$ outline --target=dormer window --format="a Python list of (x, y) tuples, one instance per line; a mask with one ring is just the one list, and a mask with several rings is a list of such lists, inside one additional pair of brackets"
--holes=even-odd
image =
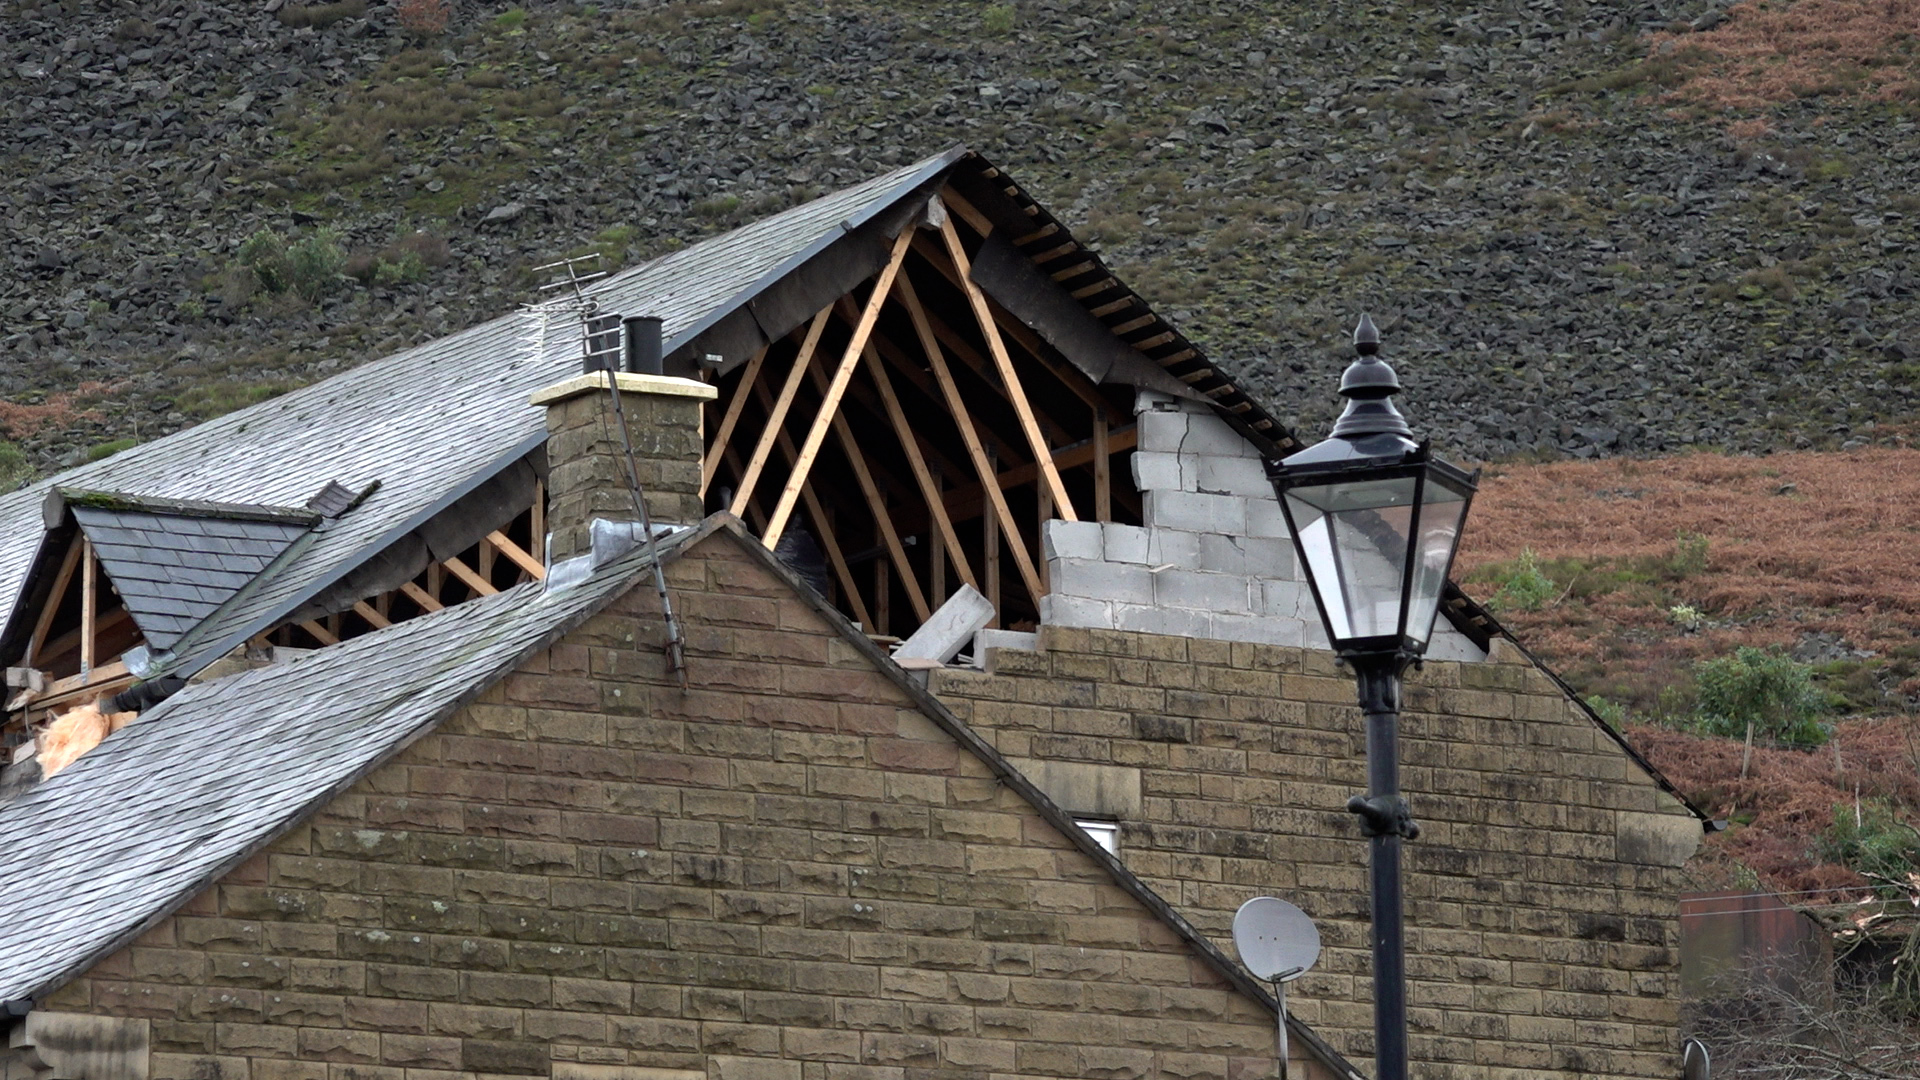
[(17, 672), (7, 708), (9, 726), (34, 721), (53, 710), (91, 701), (129, 686), (137, 676), (125, 659), (137, 646), (155, 654), (166, 650), (283, 555), (321, 520), (319, 514), (302, 509), (130, 497), (118, 494), (55, 489), (43, 510), (47, 531), (21, 597), (0, 638), (0, 654)]

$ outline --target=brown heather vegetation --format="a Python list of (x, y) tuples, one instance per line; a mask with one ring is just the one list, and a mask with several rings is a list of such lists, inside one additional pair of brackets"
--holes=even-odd
[(1813, 96), (1862, 96), (1879, 100), (1912, 99), (1920, 94), (1920, 0), (1749, 0), (1731, 7), (1728, 20), (1704, 32), (1656, 34), (1653, 48), (1683, 54), (1683, 80), (1669, 94), (1669, 99), (1717, 111), (1753, 109)]
[[(1630, 740), (1702, 808), (1736, 825), (1710, 842), (1701, 868), (1704, 888), (1752, 884), (1743, 867), (1772, 889), (1837, 902), (1862, 896), (1868, 880), (1846, 867), (1823, 863), (1813, 849), (1839, 807), (1878, 797), (1890, 799), (1908, 821), (1920, 820), (1920, 720), (1913, 717), (1920, 665), (1920, 449), (1872, 448), (1855, 451), (1740, 457), (1701, 452), (1673, 458), (1495, 466), (1488, 471), (1470, 517), (1457, 572), (1471, 594), (1485, 600), (1529, 547), (1555, 588), (1538, 610), (1500, 609), (1502, 622), (1586, 695), (1599, 694), (1628, 708)], [(1645, 722), (1651, 718), (1682, 726), (1692, 707), (1692, 666), (1697, 660), (1726, 656), (1742, 645), (1800, 647), (1842, 717), (1832, 743), (1813, 751), (1755, 747), (1745, 778), (1741, 778), (1742, 744)], [(1705, 537), (1705, 567), (1676, 557), (1681, 533)], [(1698, 610), (1696, 630), (1672, 617), (1676, 604)]]
[(70, 428), (83, 419), (96, 418), (89, 410), (90, 406), (120, 390), (123, 386), (97, 381), (80, 383), (74, 390), (51, 393), (40, 402), (24, 403), (0, 400), (0, 438), (19, 440), (28, 438), (50, 429)]
[(1834, 743), (1813, 752), (1755, 747), (1746, 778), (1739, 777), (1743, 747), (1738, 740), (1702, 737), (1652, 725), (1630, 725), (1628, 739), (1702, 808), (1734, 826), (1707, 845), (1701, 874), (1709, 888), (1739, 886), (1734, 862), (1751, 870), (1766, 887), (1792, 896), (1795, 903), (1846, 903), (1866, 895), (1870, 882), (1854, 870), (1820, 861), (1811, 854), (1816, 838), (1833, 824), (1835, 806), (1848, 807), (1854, 799), (1887, 798), (1904, 807), (1920, 806), (1920, 719), (1910, 718), (1847, 721), (1839, 724)]
[[(1571, 675), (1632, 667), (1618, 678), (1669, 681), (1696, 659), (1727, 654), (1740, 645), (1793, 647), (1810, 634), (1831, 634), (1851, 647), (1870, 650), (1904, 680), (1920, 673), (1920, 473), (1920, 449), (1877, 448), (1835, 453), (1788, 453), (1756, 458), (1700, 453), (1667, 458), (1495, 466), (1483, 480), (1456, 569), (1473, 594), (1489, 596), (1500, 572), (1531, 547), (1559, 589), (1539, 611), (1502, 610), (1501, 617), (1521, 638)], [(1705, 568), (1682, 576), (1670, 566), (1681, 533), (1696, 533), (1707, 540)], [(1673, 624), (1670, 608), (1691, 604), (1705, 619), (1693, 633)], [(1581, 684), (1583, 690), (1654, 703), (1629, 684), (1609, 689)], [(1911, 695), (1920, 683), (1887, 690)]]

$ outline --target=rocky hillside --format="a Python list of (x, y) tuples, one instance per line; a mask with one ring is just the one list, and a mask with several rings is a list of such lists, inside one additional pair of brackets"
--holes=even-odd
[(1466, 458), (1650, 453), (1692, 445), (1755, 449), (1879, 441), (1901, 432), (1920, 371), (1913, 251), (1920, 242), (1920, 139), (1900, 36), (1880, 32), (1790, 85), (1741, 99), (1711, 80), (1741, 79), (1734, 34), (1760, 15), (1702, 0), (1271, 4), (1263, 0), (761, 1), (506, 3), (466, 1), (5, 0), (0, 13), (0, 439), (0, 472), (13, 479), (155, 435), (512, 307), (532, 295), (530, 266), (591, 248), (628, 263), (963, 140), (1005, 166), (1102, 247), (1143, 293), (1311, 435), (1329, 420), (1344, 331), (1361, 308), (1375, 312), (1410, 388), (1408, 411), (1439, 444)]

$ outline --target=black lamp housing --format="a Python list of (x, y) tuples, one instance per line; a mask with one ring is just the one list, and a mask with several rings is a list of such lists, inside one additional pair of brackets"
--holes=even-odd
[(1343, 374), (1340, 391), (1349, 401), (1330, 438), (1270, 465), (1269, 473), (1334, 652), (1344, 656), (1393, 654), (1410, 661), (1425, 654), (1478, 476), (1432, 456), (1425, 440), (1418, 443), (1389, 398), (1401, 389), (1392, 368), (1378, 357), (1379, 335), (1369, 316), (1363, 316), (1354, 334), (1358, 358)]

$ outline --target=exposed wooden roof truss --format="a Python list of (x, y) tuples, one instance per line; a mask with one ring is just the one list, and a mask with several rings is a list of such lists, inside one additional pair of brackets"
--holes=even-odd
[(719, 379), (720, 397), (708, 406), (702, 475), (708, 510), (730, 509), (747, 521), (770, 550), (797, 524), (819, 545), (832, 601), (873, 635), (906, 635), (964, 583), (993, 599), (1003, 626), (1031, 625), (1047, 591), (1042, 531), (1047, 520), (1140, 522), (1140, 502), (1123, 459), (1134, 447), (1132, 424), (1114, 428), (1113, 417), (1132, 417), (1132, 387), (1096, 385), (971, 281), (968, 261), (993, 227), (950, 187), (935, 195), (925, 219), (893, 237), (882, 270)]

